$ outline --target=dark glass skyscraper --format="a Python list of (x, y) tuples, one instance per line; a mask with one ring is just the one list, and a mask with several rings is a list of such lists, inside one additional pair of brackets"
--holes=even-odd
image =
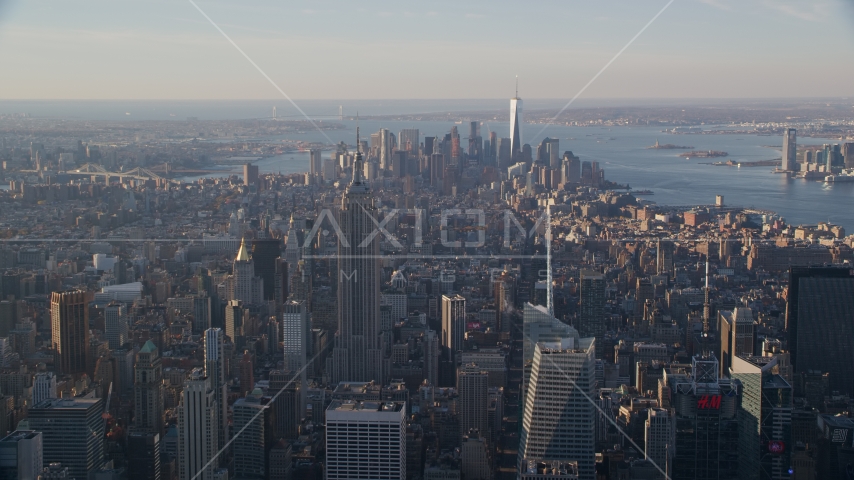
[(127, 440), (128, 451), (127, 458), (127, 474), (129, 480), (161, 480), (160, 445), (160, 435), (156, 433), (152, 433), (138, 432), (134, 431), (129, 434)]
[(778, 357), (735, 356), (731, 370), (732, 378), (741, 382), (743, 390), (741, 408), (738, 413), (739, 435), (739, 466), (740, 478), (763, 480), (782, 480), (791, 478), (789, 471), (791, 452), (794, 446), (791, 439), (792, 415), (792, 386), (778, 374), (772, 372), (778, 361)]
[[(606, 300), (605, 293), (605, 275), (592, 271), (581, 271), (580, 300), (577, 330), (582, 337), (595, 337), (597, 346), (601, 345), (606, 330), (604, 309)], [(600, 346), (596, 354), (597, 358), (602, 358), (603, 353)]]
[(673, 459), (673, 470), (670, 476), (672, 480), (715, 480), (737, 477), (739, 450), (733, 447), (738, 443), (738, 419), (737, 414), (741, 400), (741, 381), (718, 378), (718, 363), (713, 354), (695, 356), (692, 363), (692, 376), (665, 373), (665, 382), (670, 388), (670, 401), (675, 411), (676, 428), (675, 439), (675, 453)]
[(797, 170), (796, 157), (797, 150), (796, 137), (796, 129), (789, 128), (784, 134), (782, 151), (783, 150), (781, 170)]
[(275, 287), (276, 259), (281, 256), (281, 240), (275, 239), (255, 239), (252, 244), (252, 259), (255, 264), (255, 274), (263, 279), (263, 300), (275, 300)]
[(42, 432), (43, 464), (48, 465), (57, 461), (68, 468), (68, 477), (80, 479), (88, 478), (89, 473), (100, 469), (104, 461), (104, 421), (102, 417), (104, 410), (104, 401), (99, 398), (64, 398), (60, 399), (46, 399), (29, 409), (28, 418), (31, 430)]
[(790, 271), (786, 315), (786, 326), (788, 334), (788, 346), (795, 374), (816, 370), (829, 374), (830, 391), (835, 390), (845, 394), (854, 395), (854, 348), (850, 345), (854, 335), (854, 276), (850, 267), (792, 267)]

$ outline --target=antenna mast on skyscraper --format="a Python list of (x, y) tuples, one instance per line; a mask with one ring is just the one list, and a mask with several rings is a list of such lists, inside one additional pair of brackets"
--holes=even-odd
[(547, 263), (547, 310), (550, 316), (554, 318), (553, 299), (553, 285), (551, 259), (551, 246), (552, 240), (550, 210), (550, 205), (547, 205), (546, 214), (546, 227), (545, 232)]
[(705, 268), (705, 289), (703, 320), (704, 318), (704, 331), (707, 332), (708, 330), (708, 322), (710, 314), (709, 305), (709, 260), (708, 253), (706, 257)]
[(515, 98), (518, 98), (518, 75), (516, 75), (516, 83), (515, 94)]
[(357, 111), (356, 122), (356, 151), (353, 166), (353, 177), (352, 184), (360, 184), (362, 179), (362, 173), (361, 169), (363, 168), (362, 162), (362, 158), (360, 140), (360, 131), (358, 123), (358, 113)]
[(703, 318), (703, 353), (704, 357), (709, 357), (708, 346), (709, 322), (710, 313), (709, 290), (709, 254), (707, 249), (705, 268), (705, 284)]

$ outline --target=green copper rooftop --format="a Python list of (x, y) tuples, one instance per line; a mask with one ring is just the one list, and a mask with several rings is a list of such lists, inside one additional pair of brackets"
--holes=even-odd
[(150, 340), (148, 340), (143, 346), (140, 350), (139, 353), (152, 353), (157, 351), (157, 348), (155, 344)]

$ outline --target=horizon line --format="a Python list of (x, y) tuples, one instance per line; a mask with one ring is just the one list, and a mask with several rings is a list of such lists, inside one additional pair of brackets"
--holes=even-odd
[[(588, 97), (582, 100), (610, 100), (681, 101), (704, 100), (759, 100), (763, 101), (774, 100), (792, 101), (803, 100), (854, 100), (854, 92), (850, 95), (834, 96), (775, 97), (743, 96), (675, 97)], [(281, 99), (272, 98), (268, 99), (262, 98), (179, 98), (174, 98), (0, 98), (0, 102), (24, 102), (29, 101), (46, 102), (89, 101), (97, 102), (124, 101), (246, 101), (268, 102), (281, 101)], [(372, 101), (434, 101), (438, 100), (457, 101), (505, 101), (513, 97), (437, 97), (397, 98), (310, 98), (297, 98), (302, 101), (355, 101), (359, 102)], [(523, 100), (564, 101), (564, 97), (524, 97), (518, 97)]]

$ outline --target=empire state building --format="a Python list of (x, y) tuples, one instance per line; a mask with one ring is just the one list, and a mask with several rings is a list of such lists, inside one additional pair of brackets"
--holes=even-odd
[(374, 380), (384, 383), (380, 311), (380, 286), (379, 245), (381, 238), (375, 232), (377, 210), (371, 190), (362, 178), (363, 160), (359, 145), (357, 128), (357, 149), (353, 170), (353, 179), (343, 196), (339, 217), (340, 230), (338, 244), (338, 330), (332, 355), (331, 379), (334, 384), (343, 381), (364, 382)]

